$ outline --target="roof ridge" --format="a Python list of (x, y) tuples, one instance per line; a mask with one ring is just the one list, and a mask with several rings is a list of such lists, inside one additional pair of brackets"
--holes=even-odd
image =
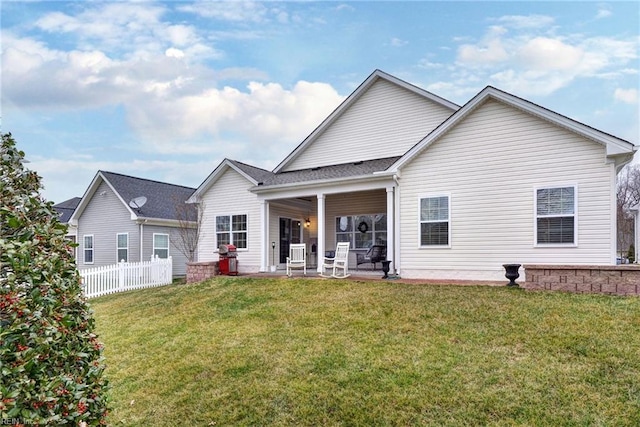
[(170, 185), (170, 186), (179, 187), (187, 189), (195, 190), (195, 188), (179, 184), (176, 184), (164, 181), (161, 181), (153, 179), (138, 177), (126, 174), (121, 173), (102, 170), (98, 171), (103, 174), (108, 174), (115, 175), (127, 178), (140, 180), (142, 181), (151, 182), (159, 184)]
[(257, 166), (249, 164), (248, 163), (232, 159), (229, 159), (227, 158), (228, 161), (238, 164), (250, 167), (264, 171), (264, 172), (273, 173), (273, 172), (267, 169)]
[(396, 155), (394, 156), (382, 157), (374, 159), (360, 160), (351, 161), (326, 165), (318, 166), (313, 166), (305, 168), (292, 170), (282, 171), (273, 174), (278, 175), (288, 173), (293, 173), (297, 172), (313, 170), (317, 170), (323, 168), (335, 167), (340, 166), (351, 164), (360, 164), (365, 163), (378, 162), (387, 160), (392, 159), (396, 159), (402, 157), (401, 155)]

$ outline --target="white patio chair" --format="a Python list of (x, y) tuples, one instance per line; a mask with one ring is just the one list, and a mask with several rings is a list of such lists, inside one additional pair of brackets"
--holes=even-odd
[[(348, 259), (350, 242), (341, 242), (337, 244), (334, 258), (325, 257), (322, 266), (322, 270), (320, 274), (322, 277), (345, 278), (351, 276), (348, 273)], [(332, 273), (328, 276), (325, 272), (326, 269), (331, 269)]]
[(291, 277), (292, 275), (291, 270), (295, 268), (303, 268), (303, 274), (306, 275), (306, 246), (305, 242), (300, 244), (290, 244), (290, 253), (286, 260), (286, 268), (287, 276)]

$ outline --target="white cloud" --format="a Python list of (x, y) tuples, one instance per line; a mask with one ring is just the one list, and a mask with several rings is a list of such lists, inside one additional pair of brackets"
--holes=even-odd
[(60, 12), (53, 12), (39, 19), (35, 23), (36, 27), (49, 32), (74, 33), (87, 39), (106, 40), (118, 40), (127, 39), (132, 36), (138, 36), (142, 33), (152, 32), (159, 27), (161, 15), (166, 11), (164, 8), (149, 4), (114, 2), (100, 5), (100, 7), (86, 9), (74, 17)]
[[(265, 142), (287, 144), (300, 140), (313, 130), (343, 99), (332, 87), (326, 84), (300, 81), (290, 90), (284, 89), (280, 84), (251, 82), (246, 92), (230, 87), (219, 89), (210, 88), (194, 95), (173, 97), (156, 97), (145, 101), (141, 99), (129, 106), (129, 116), (130, 126), (147, 141), (148, 146), (163, 153), (180, 152), (209, 152), (217, 150), (213, 141), (224, 139), (235, 141), (223, 148), (228, 151), (229, 146), (246, 150), (248, 155), (254, 150), (260, 150)], [(184, 144), (175, 141), (192, 141)]]
[(603, 19), (612, 16), (612, 11), (604, 6), (600, 6), (602, 7), (598, 10), (596, 17), (596, 19)]
[(629, 89), (625, 89), (617, 88), (614, 93), (614, 98), (619, 101), (629, 104), (638, 104), (639, 96), (638, 89), (633, 88)]
[(567, 84), (567, 77), (561, 73), (526, 71), (508, 69), (493, 74), (489, 77), (497, 86), (504, 90), (522, 95), (523, 94), (541, 96), (548, 95), (562, 88)]
[(164, 25), (164, 30), (166, 34), (168, 41), (177, 46), (189, 46), (187, 45), (198, 43), (200, 39), (195, 33), (194, 27), (183, 25)]
[(159, 54), (171, 47), (179, 47), (192, 62), (221, 57), (221, 53), (200, 36), (192, 25), (172, 24), (161, 20), (167, 12), (166, 8), (148, 3), (106, 2), (108, 3), (87, 3), (88, 7), (73, 15), (57, 12), (50, 13), (35, 21), (35, 27), (52, 34), (62, 34), (68, 37), (77, 39), (77, 50), (95, 50), (108, 51), (112, 57), (119, 59), (144, 58)]
[(178, 58), (179, 59), (184, 57), (184, 53), (182, 50), (175, 48), (170, 48), (165, 51), (165, 55), (168, 57)]
[(246, 22), (258, 23), (263, 22), (267, 19), (269, 12), (268, 8), (262, 3), (247, 1), (229, 2), (231, 1), (210, 1), (206, 2), (199, 2), (189, 5), (177, 7), (179, 11), (193, 13), (206, 18), (211, 18), (225, 21)]
[[(275, 83), (264, 83), (268, 76), (260, 70), (237, 68), (215, 70), (198, 59), (203, 57), (216, 58), (219, 53), (210, 46), (211, 33), (199, 33), (190, 25), (170, 23), (163, 20), (167, 8), (143, 3), (88, 3), (76, 13), (49, 13), (36, 21), (36, 28), (51, 34), (63, 34), (66, 41), (78, 46), (72, 50), (56, 48), (35, 39), (8, 34), (3, 39), (3, 101), (20, 109), (37, 109), (42, 112), (68, 110), (84, 111), (88, 109), (117, 106), (122, 111), (133, 134), (132, 138), (141, 141), (141, 146), (129, 149), (158, 154), (206, 154), (213, 157), (237, 155), (240, 159), (253, 159), (258, 163), (280, 158), (319, 124), (344, 99), (328, 84), (300, 81), (287, 88)], [(283, 10), (260, 3), (201, 2), (177, 7), (183, 12), (196, 13), (204, 17), (252, 23), (272, 18), (287, 23), (292, 17)], [(245, 81), (253, 79), (246, 87), (219, 86), (220, 79)], [(91, 164), (90, 170), (107, 167)]]
[(528, 41), (516, 51), (515, 56), (525, 70), (544, 70), (548, 71), (561, 70), (571, 70), (577, 68), (585, 55), (581, 48), (569, 45), (560, 40), (546, 37), (536, 37)]
[(338, 5), (336, 8), (336, 10), (341, 11), (345, 10), (351, 12), (355, 11), (355, 9), (352, 5), (343, 3), (343, 4)]
[[(468, 87), (476, 87), (475, 81), (479, 78), (489, 84), (495, 84), (506, 90), (513, 91), (523, 96), (534, 95), (548, 95), (568, 85), (579, 78), (593, 78), (614, 80), (639, 71), (634, 66), (638, 58), (639, 39), (635, 37), (590, 37), (583, 34), (558, 35), (558, 28), (551, 28), (554, 19), (537, 15), (532, 17), (506, 16), (498, 19), (505, 27), (493, 26), (488, 28), (484, 37), (476, 43), (460, 40), (454, 69), (448, 74), (448, 78)], [(427, 60), (420, 60), (419, 66), (428, 66), (431, 62)], [(456, 94), (463, 89), (456, 89)], [(536, 28), (535, 33), (529, 30)], [(531, 18), (530, 22), (524, 18)]]
[(20, 38), (7, 31), (2, 31), (2, 49), (3, 65), (2, 70), (5, 75), (10, 74), (15, 71), (13, 67), (17, 68), (19, 73), (26, 73), (39, 68), (44, 63), (62, 59), (65, 55), (64, 53), (47, 48), (45, 44), (37, 40), (26, 38)]
[(418, 62), (418, 66), (419, 68), (428, 69), (440, 69), (445, 67), (445, 65), (441, 63), (433, 62), (425, 58), (426, 59), (423, 59)]
[(535, 15), (509, 15), (498, 18), (497, 21), (504, 26), (519, 29), (528, 29), (548, 27), (556, 21), (553, 17), (544, 15)]
[(457, 61), (466, 66), (489, 66), (506, 61), (510, 57), (503, 44), (501, 36), (507, 31), (500, 27), (492, 27), (489, 31), (487, 35), (481, 43), (475, 45), (469, 44), (464, 44), (459, 47), (458, 52)]
[(395, 38), (395, 37), (391, 39), (390, 44), (392, 46), (396, 47), (400, 47), (404, 46), (408, 44), (408, 41), (397, 38)]

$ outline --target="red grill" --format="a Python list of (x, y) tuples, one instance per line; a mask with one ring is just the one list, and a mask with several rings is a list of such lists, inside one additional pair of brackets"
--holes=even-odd
[(235, 245), (229, 244), (224, 244), (219, 246), (219, 266), (220, 274), (227, 275), (238, 275), (238, 270), (237, 249)]

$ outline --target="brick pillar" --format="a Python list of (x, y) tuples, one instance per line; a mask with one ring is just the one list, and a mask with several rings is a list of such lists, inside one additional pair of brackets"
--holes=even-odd
[(187, 263), (187, 272), (186, 283), (191, 283), (200, 282), (219, 275), (219, 261), (211, 261), (209, 262), (195, 262)]

